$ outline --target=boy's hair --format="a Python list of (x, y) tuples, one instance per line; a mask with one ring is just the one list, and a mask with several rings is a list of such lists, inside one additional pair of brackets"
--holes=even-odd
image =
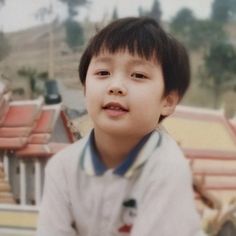
[(112, 22), (95, 35), (90, 41), (80, 60), (79, 71), (80, 80), (84, 86), (88, 67), (93, 56), (97, 56), (100, 52), (107, 51), (110, 53), (115, 53), (119, 51), (126, 50), (133, 55), (137, 55), (148, 60), (155, 59), (159, 62), (163, 73), (165, 87), (164, 94), (165, 95), (172, 91), (176, 91), (181, 99), (185, 93), (190, 83), (190, 73), (189, 58), (185, 48), (175, 39), (170, 35), (166, 33), (156, 21), (151, 18), (145, 17), (126, 17)]
[(121, 51), (127, 50), (132, 55), (137, 55), (148, 60), (156, 60), (160, 65), (162, 69), (164, 80), (164, 96), (169, 94), (172, 91), (177, 91), (180, 100), (185, 93), (190, 83), (190, 71), (189, 58), (186, 50), (182, 44), (181, 44), (169, 34), (164, 31), (161, 27), (154, 19), (146, 17), (126, 17), (112, 22), (100, 31), (91, 39), (80, 60), (79, 71), (80, 80), (84, 86), (85, 83), (88, 67), (93, 56), (96, 56), (103, 52), (108, 52), (112, 54)]

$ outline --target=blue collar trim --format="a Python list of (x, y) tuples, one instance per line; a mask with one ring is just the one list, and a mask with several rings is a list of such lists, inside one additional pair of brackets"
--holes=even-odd
[(94, 135), (94, 130), (91, 131), (89, 139), (87, 143), (88, 145), (86, 146), (90, 147), (92, 160), (94, 169), (96, 175), (102, 175), (107, 169), (107, 168), (104, 163), (103, 163), (99, 154), (96, 147)]
[[(92, 130), (85, 145), (81, 158), (81, 162), (80, 163), (83, 170), (84, 168), (86, 172), (91, 175), (101, 175), (105, 173), (108, 169), (102, 161), (100, 156), (96, 147), (94, 135), (94, 130)], [(125, 175), (130, 169), (136, 161), (137, 158), (140, 158), (139, 154), (149, 139), (155, 131), (152, 131), (143, 137), (139, 142), (130, 152), (124, 160), (118, 167), (114, 169), (113, 173), (118, 175), (121, 176)], [(155, 147), (159, 146), (160, 140), (159, 138), (158, 141), (155, 145)]]
[(120, 175), (124, 175), (130, 167), (131, 167), (138, 155), (138, 154), (145, 144), (149, 138), (151, 136), (152, 132), (144, 136), (140, 141), (130, 152), (124, 160), (114, 171), (115, 174)]

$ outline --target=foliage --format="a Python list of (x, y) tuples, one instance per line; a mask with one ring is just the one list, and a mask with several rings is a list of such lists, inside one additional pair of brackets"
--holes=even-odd
[(83, 44), (84, 42), (84, 32), (82, 26), (77, 22), (73, 19), (78, 13), (77, 10), (78, 7), (83, 6), (89, 3), (89, 1), (87, 0), (59, 0), (63, 3), (67, 5), (68, 11), (68, 18), (65, 23), (66, 33), (66, 42), (69, 47), (73, 50), (75, 51), (78, 46)]
[(222, 80), (220, 75), (224, 75), (224, 78), (229, 79), (232, 75), (228, 73), (236, 73), (236, 53), (235, 49), (231, 44), (227, 43), (217, 43), (212, 45), (211, 46), (209, 52), (205, 55), (204, 59), (206, 63), (206, 65), (208, 69), (209, 74), (219, 79), (218, 83), (220, 83), (220, 80)]
[(113, 11), (112, 18), (113, 21), (117, 20), (119, 17), (118, 16), (118, 12), (116, 6)]
[(196, 20), (196, 19), (192, 11), (193, 10), (191, 10), (187, 8), (182, 8), (182, 9), (178, 11), (176, 15), (172, 20), (170, 24), (170, 28), (172, 32), (180, 35), (184, 37), (189, 36), (191, 29)]
[(196, 50), (201, 47), (206, 48), (210, 45), (218, 41), (222, 41), (226, 40), (226, 34), (223, 29), (221, 24), (217, 22), (208, 19), (202, 20), (196, 19), (192, 11), (187, 8), (182, 8), (176, 15), (172, 20), (170, 24), (170, 28), (172, 33), (176, 34), (176, 35), (189, 49)]
[(38, 9), (35, 15), (35, 18), (41, 21), (42, 22), (44, 22), (52, 13), (52, 7), (42, 7)]
[(0, 0), (0, 9), (1, 7), (2, 6), (5, 4), (5, 0)]
[(37, 70), (33, 68), (29, 67), (21, 67), (17, 72), (18, 75), (29, 80), (29, 83), (32, 94), (32, 99), (34, 95), (35, 94), (39, 92), (36, 85), (37, 85), (37, 79), (44, 81), (48, 80), (48, 73), (46, 72), (37, 72)]
[(140, 17), (147, 16), (148, 15), (148, 11), (145, 10), (141, 7), (143, 6), (139, 6), (138, 10), (139, 14)]
[(161, 20), (161, 17), (162, 13), (160, 4), (158, 0), (154, 0), (153, 4), (150, 11), (148, 10), (143, 9), (142, 6), (139, 6), (138, 10), (139, 14), (140, 18), (141, 17), (145, 16), (150, 17), (157, 21), (158, 22), (162, 21)]
[(202, 47), (206, 49), (211, 45), (217, 43), (217, 42), (226, 41), (227, 37), (227, 36), (225, 32), (220, 24), (214, 21), (210, 20), (196, 20), (193, 24), (189, 31), (189, 40), (188, 45), (191, 49), (196, 50)]
[(71, 19), (69, 19), (65, 22), (66, 32), (66, 41), (68, 45), (71, 49), (75, 51), (77, 47), (83, 44), (84, 42), (84, 34), (82, 26), (77, 22)]
[(235, 16), (236, 12), (236, 0), (214, 0), (213, 4), (212, 5), (212, 11), (211, 16), (212, 20), (222, 23), (226, 23), (227, 22)]
[(223, 42), (216, 42), (210, 46), (209, 50), (205, 53), (204, 60), (205, 63), (202, 71), (201, 72), (201, 85), (208, 88), (212, 89), (214, 94), (215, 102), (214, 106), (215, 108), (219, 106), (219, 98), (224, 90), (227, 89), (232, 88), (235, 83), (236, 85), (236, 50), (231, 44)]
[(68, 17), (71, 19), (77, 15), (78, 13), (76, 9), (76, 8), (87, 4), (90, 2), (87, 0), (59, 0), (63, 3), (67, 5), (68, 13)]
[(10, 50), (10, 46), (6, 38), (4, 33), (0, 31), (0, 61), (2, 60), (9, 54)]
[(154, 0), (151, 10), (148, 14), (148, 16), (154, 19), (158, 22), (162, 21), (161, 20), (161, 17), (162, 13), (160, 4), (158, 0)]

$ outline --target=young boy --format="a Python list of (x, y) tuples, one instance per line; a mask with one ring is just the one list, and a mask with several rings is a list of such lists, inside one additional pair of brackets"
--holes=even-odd
[(204, 235), (200, 228), (200, 220), (195, 208), (192, 189), (191, 174), (188, 164), (179, 148), (169, 135), (158, 127), (161, 120), (172, 113), (188, 87), (190, 76), (189, 61), (185, 48), (169, 35), (164, 32), (154, 20), (147, 18), (135, 18), (131, 17), (118, 20), (110, 24), (93, 37), (81, 58), (79, 69), (80, 78), (84, 88), (88, 113), (94, 122), (94, 128), (89, 135), (68, 147), (51, 159), (46, 168), (46, 179), (37, 232), (38, 236), (135, 236), (199, 236)]

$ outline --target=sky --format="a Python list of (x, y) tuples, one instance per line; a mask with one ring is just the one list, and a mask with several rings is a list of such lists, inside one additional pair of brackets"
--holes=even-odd
[[(66, 10), (64, 6), (57, 0), (5, 0), (6, 2), (5, 6), (0, 9), (0, 30), (4, 30), (6, 32), (16, 31), (39, 24), (41, 22), (35, 18), (35, 14), (40, 7), (49, 6), (51, 1), (54, 11), (62, 20), (66, 15)], [(103, 19), (104, 15), (110, 16), (112, 13), (115, 6), (117, 7), (119, 17), (130, 16), (137, 16), (139, 6), (142, 6), (144, 9), (149, 10), (154, 0), (90, 0), (90, 5), (81, 9), (79, 19), (82, 20), (86, 17), (89, 17), (91, 20), (95, 21)], [(201, 18), (206, 18), (210, 15), (212, 0), (159, 0), (161, 5), (162, 13), (162, 19), (166, 20), (170, 20), (181, 8), (186, 7), (190, 8), (194, 13), (196, 17)]]

